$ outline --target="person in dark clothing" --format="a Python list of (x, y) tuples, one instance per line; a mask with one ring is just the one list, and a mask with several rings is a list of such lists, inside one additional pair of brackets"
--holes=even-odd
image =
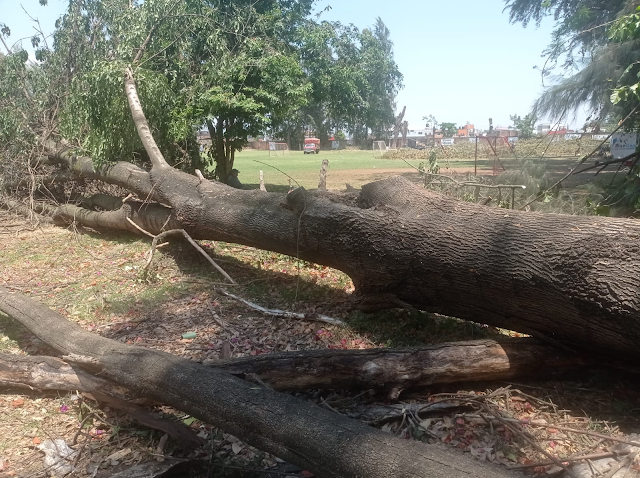
[(239, 171), (236, 169), (232, 169), (231, 173), (230, 174), (227, 179), (227, 184), (235, 188), (240, 189), (242, 188), (242, 184), (238, 178)]

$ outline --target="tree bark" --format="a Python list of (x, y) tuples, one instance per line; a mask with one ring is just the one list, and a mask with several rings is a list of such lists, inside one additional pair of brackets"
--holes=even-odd
[(196, 448), (204, 443), (190, 429), (181, 423), (162, 419), (154, 415), (130, 400), (138, 397), (129, 390), (112, 382), (86, 372), (76, 365), (66, 363), (60, 359), (46, 356), (31, 356), (8, 354), (0, 354), (0, 390), (5, 389), (11, 390), (16, 389), (86, 392), (93, 396), (96, 400), (114, 408), (125, 412), (138, 422), (151, 428), (157, 429), (167, 433), (191, 448)]
[(151, 398), (172, 406), (238, 437), (250, 444), (323, 477), (443, 477), (499, 477), (514, 476), (504, 470), (490, 467), (444, 448), (400, 439), (295, 398), (254, 385), (225, 373), (159, 351), (126, 345), (90, 333), (43, 306), (19, 294), (13, 294), (0, 287), (0, 310), (19, 322), (42, 340), (83, 368)]
[(260, 170), (259, 173), (259, 190), (267, 192), (264, 180), (264, 174), (262, 170)]
[(393, 149), (397, 148), (397, 140), (400, 133), (403, 120), (406, 110), (406, 106), (404, 106), (402, 111), (400, 115), (397, 117), (396, 122), (394, 128), (393, 139), (390, 147)]
[(405, 120), (402, 124), (402, 146), (400, 147), (406, 148), (407, 146), (407, 141), (406, 139), (408, 131), (408, 121)]
[[(463, 382), (507, 380), (522, 377), (532, 378), (571, 372), (590, 364), (584, 357), (565, 353), (531, 339), (515, 339), (502, 342), (487, 340), (448, 343), (412, 349), (326, 350), (295, 352), (222, 360), (210, 366), (244, 379), (255, 377), (277, 391), (297, 391), (332, 388), (353, 391), (371, 389), (397, 398), (400, 391), (427, 387), (436, 384)], [(98, 391), (122, 400), (134, 398), (135, 394), (106, 380), (88, 374), (79, 367), (55, 358), (0, 354), (0, 386), (30, 388), (45, 390), (78, 390), (92, 393)]]
[[(301, 188), (289, 194), (235, 190), (217, 182), (204, 181), (170, 168), (153, 169), (148, 174), (119, 162), (113, 169), (91, 170), (89, 174), (117, 184), (130, 181), (132, 190), (146, 191), (161, 203), (170, 206), (171, 217), (195, 239), (223, 240), (283, 253), (342, 270), (353, 279), (360, 308), (367, 310), (409, 306), (527, 333), (569, 348), (625, 359), (640, 358), (640, 288), (637, 284), (640, 266), (640, 225), (633, 220), (544, 214), (498, 209), (460, 202), (420, 188), (399, 176), (363, 186), (359, 195), (313, 194)], [(83, 171), (89, 170), (83, 158)]]
[(232, 191), (216, 183), (199, 181), (183, 173), (171, 170), (169, 179), (156, 187), (163, 202), (172, 206), (175, 215), (192, 237), (236, 242), (295, 256), (342, 270), (352, 278), (363, 309), (410, 306), (527, 333), (567, 347), (624, 358), (640, 358), (640, 289), (637, 285), (640, 262), (640, 225), (634, 221), (614, 218), (570, 216), (509, 211), (460, 202), (419, 188), (407, 180), (397, 177), (365, 185), (358, 197), (327, 198), (310, 194), (301, 188), (287, 195), (254, 191)]
[(323, 159), (320, 172), (320, 177), (318, 187), (319, 190), (326, 190), (326, 178), (328, 166), (329, 162), (328, 159)]
[(525, 376), (530, 378), (574, 371), (589, 365), (589, 361), (581, 356), (560, 351), (531, 339), (518, 339), (501, 342), (486, 340), (447, 343), (405, 350), (383, 349), (355, 350), (330, 350), (295, 352), (234, 359), (219, 362), (213, 366), (239, 377), (257, 376), (265, 383), (277, 390), (291, 391), (332, 388), (350, 390), (361, 390), (372, 389), (394, 399), (404, 390), (424, 388), (432, 385), (449, 383), (506, 380)]
[(127, 67), (125, 71), (125, 78), (124, 82), (125, 92), (127, 98), (133, 121), (143, 145), (154, 167), (161, 168), (168, 168), (169, 166), (157, 145), (153, 137), (139, 99), (135, 82), (131, 68)]

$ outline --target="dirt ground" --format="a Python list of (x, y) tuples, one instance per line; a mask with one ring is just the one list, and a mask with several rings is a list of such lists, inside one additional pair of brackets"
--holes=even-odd
[[(150, 242), (143, 237), (36, 225), (7, 212), (0, 212), (0, 284), (38, 300), (89, 330), (125, 343), (160, 349), (205, 364), (218, 360), (227, 347), (232, 357), (311, 349), (350, 349), (413, 345), (515, 334), (432, 314), (394, 311), (367, 316), (349, 310), (348, 303), (353, 286), (349, 278), (338, 271), (285, 256), (238, 245), (201, 241), (201, 245), (241, 286), (230, 288), (187, 243), (179, 242), (159, 251), (147, 275), (143, 274)], [(640, 430), (640, 381), (621, 372), (590, 370), (584, 374), (554, 381), (480, 384), (439, 387), (402, 396), (399, 405), (365, 394), (350, 395), (339, 391), (313, 391), (300, 397), (370, 423), (398, 436), (452, 446), (479, 459), (534, 474), (561, 474), (566, 462), (575, 476), (639, 476), (637, 434)], [(179, 463), (185, 467), (193, 459), (204, 460), (205, 470), (190, 476), (312, 476), (247, 445), (236, 438), (169, 407), (154, 407), (153, 412), (159, 417), (184, 423), (208, 443), (197, 450), (187, 451), (160, 432), (139, 425), (124, 414), (100, 405), (89, 396), (69, 390), (47, 395), (34, 390), (3, 389), (0, 398), (0, 477), (43, 477), (51, 474), (40, 449), (47, 441), (62, 440), (73, 450), (70, 476), (112, 476), (135, 465), (152, 463), (165, 468)], [(0, 354), (45, 354), (49, 351), (34, 337), (9, 320), (0, 316)], [(319, 312), (348, 322), (346, 328), (321, 323), (268, 317), (223, 294), (224, 289), (267, 307), (306, 312)], [(182, 338), (185, 333), (195, 333), (195, 338)]]

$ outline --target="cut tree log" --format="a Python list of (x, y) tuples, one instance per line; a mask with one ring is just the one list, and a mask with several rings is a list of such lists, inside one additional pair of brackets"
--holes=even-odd
[(96, 400), (111, 407), (125, 412), (133, 419), (144, 425), (167, 433), (188, 448), (195, 448), (203, 444), (202, 440), (198, 437), (187, 427), (181, 423), (160, 418), (130, 400), (137, 398), (130, 390), (113, 382), (87, 372), (75, 364), (69, 364), (58, 358), (46, 356), (32, 356), (8, 354), (0, 354), (0, 391), (22, 389), (44, 391), (57, 391), (84, 392), (88, 393)]
[[(143, 177), (139, 170), (132, 172), (131, 191), (151, 185), (154, 199), (171, 207), (169, 216), (195, 239), (224, 240), (287, 254), (342, 270), (353, 279), (359, 307), (365, 310), (409, 306), (530, 334), (565, 347), (625, 360), (640, 358), (640, 287), (636, 284), (640, 269), (640, 225), (637, 221), (602, 217), (568, 216), (505, 210), (460, 202), (425, 190), (398, 176), (363, 186), (359, 194), (327, 195), (310, 193), (300, 188), (287, 195), (234, 189), (161, 166)], [(122, 182), (126, 167), (120, 163), (117, 175), (105, 170), (103, 180)], [(83, 215), (75, 214), (76, 220), (83, 221)], [(161, 232), (144, 227), (155, 235)]]
[(0, 311), (19, 322), (46, 343), (62, 354), (64, 358), (147, 397), (172, 406), (238, 437), (250, 444), (323, 477), (413, 478), (424, 477), (498, 477), (515, 476), (502, 469), (493, 468), (440, 446), (431, 446), (393, 436), (295, 398), (247, 382), (220, 371), (159, 351), (130, 346), (87, 332), (55, 312), (20, 294), (11, 293), (0, 286)]
[(566, 353), (532, 339), (516, 339), (507, 341), (484, 340), (446, 343), (410, 349), (321, 350), (272, 354), (222, 361), (212, 366), (241, 377), (254, 375), (276, 390), (294, 391), (321, 388), (360, 390), (373, 389), (395, 399), (401, 391), (449, 383), (506, 380), (518, 377), (548, 377), (553, 374), (574, 371), (592, 364), (583, 356)]
[[(540, 343), (533, 339), (515, 339), (501, 342), (486, 340), (447, 343), (411, 349), (319, 350), (273, 354), (250, 357), (221, 360), (209, 366), (242, 378), (257, 376), (265, 384), (278, 391), (299, 391), (313, 389), (372, 390), (396, 396), (401, 391), (422, 388), (437, 384), (464, 382), (508, 380), (520, 377), (532, 378), (567, 373), (591, 365), (583, 356), (569, 354)], [(0, 387), (17, 387), (44, 390), (77, 390), (92, 393), (97, 391), (125, 401), (135, 398), (136, 394), (107, 380), (89, 374), (77, 365), (66, 363), (59, 358), (4, 354), (0, 354)]]

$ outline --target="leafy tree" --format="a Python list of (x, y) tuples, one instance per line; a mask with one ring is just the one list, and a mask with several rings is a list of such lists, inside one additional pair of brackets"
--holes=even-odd
[(375, 137), (386, 137), (388, 130), (395, 122), (395, 98), (402, 83), (402, 76), (393, 59), (393, 43), (390, 38), (390, 32), (379, 16), (372, 30), (364, 29), (361, 35), (361, 46), (363, 67), (368, 86), (367, 93), (368, 107), (366, 121), (366, 126), (371, 129)]
[[(52, 51), (41, 52), (42, 67), (52, 82), (47, 95), (60, 98), (60, 132), (73, 143), (79, 145), (100, 163), (117, 159), (145, 161), (146, 157), (122, 92), (123, 75), (127, 65), (132, 65), (142, 103), (154, 136), (170, 163), (177, 164), (188, 170), (199, 168), (224, 180), (233, 166), (234, 152), (246, 145), (246, 138), (265, 129), (274, 118), (291, 114), (305, 103), (308, 86), (291, 40), (296, 29), (309, 13), (312, 1), (266, 0), (254, 3), (247, 0), (225, 1), (220, 0), (179, 2), (167, 0), (151, 0), (129, 6), (127, 2), (106, 3), (86, 0), (71, 0), (66, 14), (58, 21)], [(209, 127), (213, 142), (208, 160), (203, 160), (198, 151), (195, 134), (204, 123)]]
[(328, 140), (329, 132), (335, 128), (343, 126), (367, 109), (366, 102), (362, 95), (365, 90), (366, 81), (362, 70), (359, 66), (360, 56), (358, 41), (359, 32), (353, 27), (345, 27), (338, 23), (323, 22), (318, 24), (310, 23), (301, 31), (301, 41), (300, 50), (302, 66), (311, 85), (311, 89), (308, 99), (308, 106), (304, 111), (311, 121), (317, 136), (324, 145)]
[[(555, 117), (561, 117), (585, 104), (602, 119), (612, 110), (610, 98), (612, 83), (624, 78), (626, 67), (640, 59), (640, 50), (636, 41), (615, 45), (611, 43), (610, 32), (615, 20), (632, 11), (637, 3), (630, 0), (506, 0), (506, 6), (512, 22), (520, 22), (525, 26), (530, 23), (540, 24), (543, 18), (550, 17), (557, 21), (551, 43), (544, 52), (546, 60), (541, 70), (543, 78), (551, 77), (553, 83), (535, 103), (533, 111), (537, 116), (548, 114)], [(564, 74), (551, 76), (557, 65)]]
[(533, 137), (535, 132), (534, 126), (537, 120), (537, 118), (531, 113), (522, 118), (518, 114), (509, 116), (517, 130), (518, 130), (520, 139), (529, 139)]
[(374, 28), (361, 31), (352, 26), (345, 26), (337, 22), (310, 23), (301, 32), (301, 62), (308, 79), (312, 86), (304, 114), (311, 119), (316, 133), (322, 142), (326, 141), (331, 130), (338, 129), (348, 129), (357, 143), (367, 141), (370, 130), (376, 136), (385, 135), (388, 128), (394, 121), (394, 97), (401, 85), (402, 77), (393, 59), (392, 43), (389, 37), (389, 31), (379, 19)]
[(447, 137), (455, 136), (457, 134), (458, 128), (456, 124), (455, 123), (447, 122), (443, 122), (441, 123), (440, 124), (440, 129), (443, 135)]

